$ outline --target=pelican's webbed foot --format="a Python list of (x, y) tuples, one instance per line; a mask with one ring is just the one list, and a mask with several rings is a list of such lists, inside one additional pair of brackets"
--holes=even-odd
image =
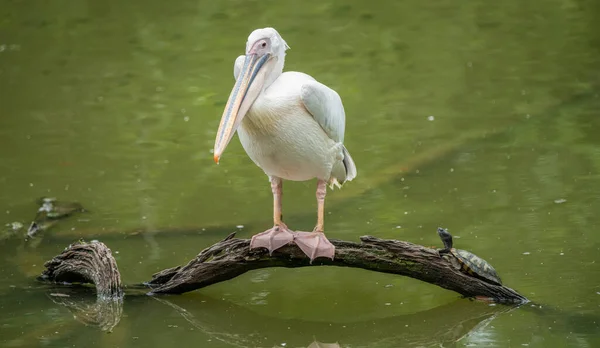
[(311, 264), (316, 257), (326, 257), (334, 260), (335, 247), (325, 236), (324, 232), (314, 231), (312, 232), (295, 232), (294, 242), (310, 259)]
[(288, 229), (286, 225), (282, 223), (281, 225), (276, 225), (272, 228), (263, 232), (257, 234), (252, 237), (250, 244), (250, 249), (263, 247), (269, 250), (269, 255), (272, 255), (273, 251), (278, 249), (293, 241), (294, 239), (294, 235), (292, 231)]

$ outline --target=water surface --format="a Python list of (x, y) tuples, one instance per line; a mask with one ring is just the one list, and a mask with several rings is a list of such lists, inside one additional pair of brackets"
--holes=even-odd
[[(17, 236), (0, 241), (0, 341), (3, 346), (99, 346), (306, 347), (314, 340), (352, 347), (474, 346), (479, 347), (600, 347), (600, 215), (600, 87), (600, 5), (592, 0), (561, 1), (547, 0), (533, 5), (519, 1), (423, 2), (305, 1), (301, 2), (251, 1), (88, 1), (39, 2), (3, 0), (0, 21), (0, 223), (30, 222), (35, 212), (35, 198), (48, 195), (81, 202), (90, 212), (63, 222), (31, 246)], [(347, 114), (346, 144), (358, 166), (359, 177), (339, 191), (328, 191), (326, 229), (329, 237), (352, 240), (366, 234), (430, 245), (441, 245), (434, 229), (443, 225), (458, 237), (456, 243), (490, 261), (507, 283), (544, 308), (494, 306), (462, 299), (456, 294), (412, 279), (352, 269), (317, 268), (260, 270), (180, 297), (126, 297), (120, 322), (110, 334), (76, 320), (68, 306), (59, 302), (33, 279), (44, 269), (42, 264), (78, 238), (100, 239), (115, 252), (125, 284), (147, 281), (155, 271), (181, 264), (234, 230), (244, 239), (271, 226), (272, 200), (267, 179), (234, 139), (217, 167), (210, 152), (222, 110), (233, 83), (233, 61), (243, 51), (248, 33), (265, 25), (276, 27), (291, 47), (285, 69), (306, 72), (341, 93)], [(285, 183), (285, 221), (294, 229), (310, 230), (316, 221), (315, 183)], [(73, 299), (93, 306), (94, 294), (73, 294)]]

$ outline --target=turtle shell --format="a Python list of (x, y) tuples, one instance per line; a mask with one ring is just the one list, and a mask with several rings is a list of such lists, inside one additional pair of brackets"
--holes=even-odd
[(451, 249), (452, 255), (456, 257), (460, 263), (462, 267), (463, 272), (494, 284), (498, 285), (502, 285), (501, 280), (496, 271), (488, 262), (474, 254), (465, 250), (457, 249)]

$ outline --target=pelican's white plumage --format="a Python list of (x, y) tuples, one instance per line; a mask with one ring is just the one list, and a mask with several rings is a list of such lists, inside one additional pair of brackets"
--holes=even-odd
[[(301, 181), (317, 178), (318, 221), (314, 232), (323, 232), (323, 214), (326, 183), (338, 186), (355, 178), (357, 174), (356, 166), (344, 144), (345, 113), (341, 98), (338, 93), (306, 74), (299, 72), (283, 72), (287, 44), (274, 28), (255, 29), (250, 35), (246, 45), (246, 54), (237, 58), (234, 64), (234, 77), (236, 81), (223, 115), (215, 143), (215, 160), (218, 161), (227, 144), (236, 130), (242, 145), (248, 155), (271, 179), (274, 197), (274, 221), (277, 229), (264, 232), (269, 244), (260, 244), (274, 251), (273, 239), (276, 233), (282, 242), (295, 241), (312, 259), (320, 255), (333, 257), (333, 247), (321, 233), (298, 236), (281, 236), (285, 226), (281, 220), (281, 179)], [(306, 238), (317, 242), (307, 246)], [(330, 248), (321, 254), (318, 249)]]
[(238, 129), (238, 134), (243, 147), (251, 159), (269, 176), (275, 176), (286, 180), (303, 181), (315, 178), (334, 183), (352, 180), (356, 174), (355, 166), (348, 152), (343, 145), (345, 118), (344, 111), (339, 94), (305, 74), (297, 72), (287, 72), (282, 74), (267, 88), (257, 98)]

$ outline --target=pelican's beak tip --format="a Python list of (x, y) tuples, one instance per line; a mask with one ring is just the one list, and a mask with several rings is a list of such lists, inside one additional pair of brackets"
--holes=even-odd
[(218, 164), (219, 164), (220, 156), (217, 154), (215, 154), (213, 158), (215, 163)]

